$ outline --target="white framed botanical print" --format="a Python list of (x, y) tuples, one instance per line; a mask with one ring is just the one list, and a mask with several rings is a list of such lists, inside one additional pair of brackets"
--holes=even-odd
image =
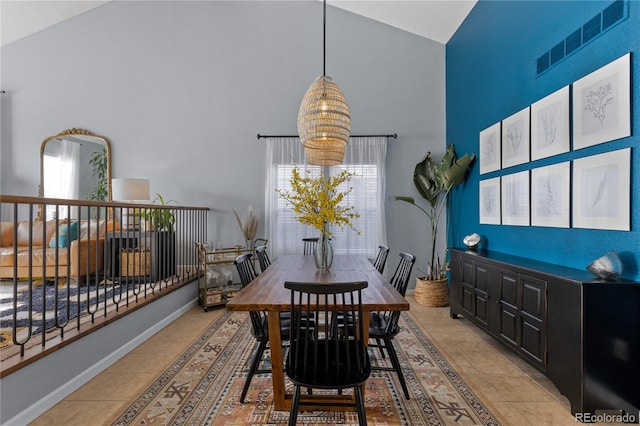
[(501, 188), (502, 224), (506, 225), (529, 226), (530, 222), (529, 175), (529, 170), (502, 176), (501, 177)]
[(570, 225), (570, 162), (556, 164), (537, 168), (531, 170), (531, 226), (537, 226), (555, 227), (568, 228)]
[(480, 132), (479, 137), (479, 151), (480, 169), (479, 173), (482, 174), (501, 169), (501, 123), (499, 122)]
[(570, 123), (569, 104), (570, 86), (566, 86), (562, 88), (531, 105), (531, 161), (548, 157), (567, 152), (570, 150)]
[(500, 177), (492, 178), (491, 179), (481, 180), (479, 184), (479, 224), (501, 224), (501, 206), (500, 196), (501, 190), (500, 181)]
[(573, 217), (572, 222), (574, 228), (585, 228), (629, 231), (630, 227), (630, 168), (631, 148), (623, 149), (573, 160), (573, 200), (572, 205)]
[(505, 168), (528, 162), (530, 158), (530, 107), (525, 108), (502, 121), (502, 167)]
[(631, 53), (628, 53), (573, 83), (573, 148), (578, 149), (626, 137), (631, 135), (631, 78), (630, 69)]

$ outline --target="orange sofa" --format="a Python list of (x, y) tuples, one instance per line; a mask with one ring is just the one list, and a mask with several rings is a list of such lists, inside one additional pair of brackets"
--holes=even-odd
[[(58, 244), (56, 239), (60, 234), (56, 235), (56, 227), (60, 227), (60, 233), (68, 229), (64, 221), (46, 221), (46, 232), (43, 239), (43, 228), (45, 222), (39, 221), (32, 222), (31, 240), (29, 228), (31, 224), (27, 221), (17, 222), (0, 222), (0, 278), (13, 278), (15, 273), (14, 268), (17, 262), (17, 278), (28, 278), (30, 269), (32, 278), (43, 277), (43, 262), (46, 264), (44, 275), (47, 278), (84, 275), (102, 270), (104, 255), (104, 233), (119, 229), (119, 224), (112, 222), (108, 222), (106, 227), (104, 221), (97, 222), (92, 220), (82, 222), (79, 226), (77, 238), (73, 239), (69, 244)], [(17, 244), (14, 244), (14, 232), (17, 225)]]

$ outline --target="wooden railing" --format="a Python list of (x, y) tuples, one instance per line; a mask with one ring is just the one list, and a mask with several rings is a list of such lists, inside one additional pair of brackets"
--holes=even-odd
[(207, 208), (168, 205), (113, 203), (0, 195), (1, 248), (0, 257), (0, 360), (2, 364), (1, 378), (63, 346), (197, 279), (197, 256), (194, 241), (207, 241)]

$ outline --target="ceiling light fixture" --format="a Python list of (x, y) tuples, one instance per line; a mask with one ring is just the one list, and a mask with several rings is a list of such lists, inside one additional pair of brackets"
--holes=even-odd
[(326, 0), (323, 1), (323, 75), (317, 78), (306, 91), (300, 106), (297, 123), (299, 136), (304, 146), (308, 164), (324, 166), (340, 165), (343, 161), (345, 148), (351, 133), (351, 123), (349, 107), (343, 94), (330, 77), (326, 76)]

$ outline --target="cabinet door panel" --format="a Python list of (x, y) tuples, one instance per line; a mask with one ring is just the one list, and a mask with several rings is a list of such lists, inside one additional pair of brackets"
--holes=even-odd
[(475, 288), (480, 291), (486, 294), (488, 292), (489, 284), (489, 274), (488, 270), (486, 266), (482, 264), (475, 264)]
[(475, 298), (475, 306), (476, 310), (475, 312), (475, 316), (482, 324), (487, 325), (488, 315), (488, 301), (485, 293), (480, 292), (476, 291)]
[(500, 293), (500, 303), (506, 303), (510, 305), (515, 308), (518, 306), (517, 299), (518, 301), (517, 287), (517, 276), (513, 275), (509, 275), (501, 272)]
[(476, 263), (474, 268), (475, 276), (475, 316), (482, 324), (487, 325), (488, 321), (488, 309), (489, 295), (488, 291), (489, 287), (489, 273), (486, 265), (478, 263)]
[(501, 305), (500, 310), (500, 329), (499, 334), (502, 341), (512, 347), (516, 348), (518, 344), (517, 337), (518, 328), (517, 323), (517, 310), (507, 305)]
[(473, 316), (475, 315), (474, 300), (474, 293), (473, 289), (463, 284), (462, 289), (462, 296), (461, 294), (462, 302), (462, 309)]
[(462, 283), (468, 285), (472, 287), (474, 286), (473, 271), (473, 262), (471, 261), (463, 260), (462, 263)]
[(544, 339), (544, 335), (541, 322), (524, 314), (522, 315), (521, 338), (521, 345), (520, 350), (524, 355), (529, 357), (533, 361), (541, 365), (544, 365), (544, 352), (545, 348)]
[(521, 310), (543, 322), (545, 313), (546, 308), (545, 303), (546, 298), (545, 296), (547, 283), (543, 280), (525, 275), (520, 275), (522, 291), (522, 303)]

